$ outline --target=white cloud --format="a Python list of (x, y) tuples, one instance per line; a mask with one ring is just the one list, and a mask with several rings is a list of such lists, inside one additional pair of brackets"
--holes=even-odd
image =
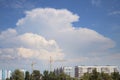
[(17, 35), (17, 33), (15, 29), (11, 29), (9, 28), (8, 30), (1, 32), (0, 39), (5, 38), (11, 37)]
[(16, 28), (19, 33), (30, 32), (38, 34), (40, 34), (48, 39), (55, 39), (60, 47), (66, 53), (66, 57), (68, 55), (73, 57), (76, 56), (87, 55), (91, 55), (93, 53), (99, 53), (107, 50), (114, 47), (115, 46), (115, 42), (108, 38), (104, 36), (93, 30), (86, 28), (82, 28), (82, 27), (78, 29), (75, 28), (72, 23), (78, 21), (79, 17), (78, 15), (74, 14), (71, 12), (65, 9), (61, 9), (45, 8), (37, 8), (26, 12), (26, 16), (23, 18), (18, 20), (17, 24), (17, 28)]
[(21, 47), (22, 48), (17, 48), (17, 51), (18, 55), (22, 57), (27, 58), (33, 57), (36, 53), (34, 50), (30, 49), (23, 48)]
[(106, 57), (108, 58), (108, 59), (112, 61), (113, 60), (119, 60), (120, 58), (120, 53), (116, 53), (112, 54)]
[(112, 11), (114, 12), (110, 12), (109, 15), (119, 15), (120, 13), (120, 11)]
[[(72, 61), (84, 61), (88, 60), (89, 56), (95, 53), (98, 54), (100, 53), (104, 55), (102, 52), (106, 51), (115, 46), (115, 42), (111, 40), (111, 39), (100, 34), (94, 30), (89, 29), (80, 27), (76, 29), (73, 25), (72, 23), (78, 21), (79, 17), (79, 16), (65, 9), (61, 9), (45, 8), (38, 8), (30, 11), (26, 11), (26, 16), (21, 19), (20, 18), (16, 24), (18, 26), (14, 29), (16, 30), (15, 32), (13, 31), (15, 35), (12, 36), (8, 39), (6, 36), (2, 41), (2, 42), (5, 41), (4, 43), (0, 43), (1, 44), (3, 44), (1, 46), (13, 48), (16, 48), (17, 50), (18, 56), (20, 56), (26, 58), (32, 58), (45, 59), (49, 59), (50, 55), (55, 59), (63, 58), (65, 55), (65, 58), (69, 58), (76, 59)], [(2, 34), (0, 35), (4, 37), (4, 34)], [(79, 56), (84, 56), (83, 58)], [(9, 32), (9, 29), (8, 31), (5, 32)], [(78, 59), (81, 58), (82, 60)], [(9, 47), (8, 45), (9, 43)]]
[(13, 59), (16, 58), (16, 54), (14, 54), (15, 52), (16, 51), (12, 48), (0, 48), (0, 53), (1, 51), (0, 58), (1, 59), (7, 59), (5, 60), (9, 59)]
[[(53, 32), (59, 32), (67, 29), (71, 29), (72, 28), (72, 24), (70, 23), (77, 21), (78, 21), (79, 17), (80, 16), (78, 16), (75, 14), (74, 14), (71, 12), (65, 9), (60, 9), (60, 10), (49, 8), (40, 9), (38, 8), (39, 9), (34, 9), (30, 11), (26, 11), (26, 17), (23, 18), (18, 20), (17, 24), (15, 25), (19, 26), (17, 28), (18, 32), (22, 33), (27, 32), (40, 33), (40, 34), (45, 36), (50, 34), (54, 36), (56, 34)], [(47, 35), (44, 35), (45, 34)]]
[[(39, 35), (31, 33), (26, 33), (24, 34), (15, 36), (17, 35), (12, 36), (14, 35), (12, 34), (13, 35), (9, 38), (5, 36), (7, 34), (1, 34), (0, 36), (3, 36), (0, 39), (1, 40), (0, 44), (2, 44), (1, 47), (4, 47), (0, 49), (1, 55), (7, 56), (10, 55), (14, 57), (32, 58), (38, 58), (36, 59), (46, 60), (50, 58), (47, 58), (51, 56), (55, 59), (58, 59), (57, 55), (59, 55), (59, 57), (63, 58), (64, 56), (64, 55), (61, 50), (57, 44), (55, 40), (47, 40), (43, 37)], [(5, 33), (10, 33), (9, 35), (9, 37), (11, 33), (13, 33), (14, 30), (10, 32), (9, 31), (8, 29)]]
[(59, 37), (62, 37), (58, 39), (63, 42), (60, 43), (63, 44), (68, 44), (63, 46), (66, 48), (68, 48), (68, 50), (71, 49), (69, 50), (74, 50), (73, 53), (77, 51), (78, 52), (87, 51), (85, 52), (91, 53), (91, 51), (99, 51), (108, 49), (114, 47), (115, 44), (114, 43), (112, 40), (106, 37), (105, 37), (102, 35), (93, 30), (85, 28), (81, 28), (77, 30), (72, 29), (71, 31), (62, 32), (61, 34), (63, 34)]
[(31, 57), (40, 59), (44, 60), (48, 60), (50, 56), (55, 59), (59, 59), (59, 57), (62, 58), (64, 57), (64, 55), (61, 51), (61, 50), (55, 40), (47, 40), (43, 37), (39, 35), (30, 33), (26, 33), (22, 35), (21, 35), (18, 37), (20, 41), (24, 46), (24, 47), (28, 47), (26, 48), (18, 48), (18, 54), (25, 58), (27, 58)]
[(87, 57), (82, 57), (84, 56), (77, 58), (73, 59), (75, 58), (72, 59), (66, 60), (71, 63), (72, 62), (81, 62), (88, 61), (90, 59)]
[(59, 48), (55, 40), (47, 40), (43, 37), (39, 35), (31, 33), (25, 33), (25, 34), (18, 36), (18, 38), (23, 44), (24, 45), (28, 46), (26, 47), (31, 47), (39, 49), (42, 48), (44, 48), (50, 51), (53, 51), (59, 49)]
[(101, 2), (101, 0), (93, 0), (91, 1), (92, 5), (99, 6), (100, 6)]

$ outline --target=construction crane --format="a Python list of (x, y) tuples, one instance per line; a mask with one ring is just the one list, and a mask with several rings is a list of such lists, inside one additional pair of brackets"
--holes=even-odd
[(49, 59), (50, 65), (50, 71), (52, 71), (52, 64), (53, 60), (51, 56), (50, 57), (50, 61)]
[(33, 62), (31, 64), (32, 69), (32, 73), (34, 69), (34, 65), (37, 63)]
[(49, 59), (50, 65), (50, 71), (52, 71), (52, 63), (55, 62), (63, 62), (67, 60), (53, 60), (51, 56), (50, 57), (50, 61)]

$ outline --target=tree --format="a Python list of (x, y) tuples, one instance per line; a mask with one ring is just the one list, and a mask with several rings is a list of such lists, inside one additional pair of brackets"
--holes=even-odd
[(49, 80), (57, 80), (56, 76), (54, 72), (50, 72), (49, 75)]
[(48, 71), (44, 71), (43, 74), (43, 80), (49, 80), (49, 72)]
[(25, 80), (30, 80), (30, 75), (28, 71), (26, 71), (25, 74)]
[(101, 75), (101, 79), (104, 80), (112, 80), (111, 76), (107, 73), (102, 72)]
[(57, 77), (58, 76), (54, 74), (56, 73), (52, 72), (44, 71), (43, 74), (43, 80), (58, 80)]
[(24, 73), (21, 71), (17, 69), (18, 70), (15, 70), (12, 74), (12, 78), (15, 80), (24, 80)]
[(120, 77), (119, 72), (114, 72), (110, 74), (112, 75), (111, 76), (113, 80), (120, 80)]
[(90, 73), (86, 73), (80, 78), (83, 80), (89, 80), (91, 75)]
[(12, 76), (11, 78), (10, 76), (10, 80), (13, 80)]
[(8, 78), (6, 78), (6, 80), (11, 80)]
[(56, 74), (55, 73), (55, 72), (44, 71), (43, 74), (42, 80), (77, 80), (74, 78), (72, 78), (64, 73)]
[(72, 79), (68, 74), (67, 76), (64, 72), (58, 75), (58, 80), (71, 80)]
[[(118, 80), (120, 79), (116, 77), (119, 77), (119, 73), (116, 73), (112, 74), (112, 76), (114, 79), (111, 78), (111, 75), (110, 75), (107, 73), (102, 72), (102, 73), (97, 72), (95, 68), (92, 72), (93, 73), (85, 73), (81, 78), (81, 80)], [(116, 75), (116, 76), (115, 77), (115, 75)]]
[(34, 70), (31, 75), (31, 80), (41, 80), (41, 76), (42, 77), (39, 70)]
[(96, 69), (93, 69), (92, 73), (91, 74), (90, 80), (98, 80), (99, 74)]

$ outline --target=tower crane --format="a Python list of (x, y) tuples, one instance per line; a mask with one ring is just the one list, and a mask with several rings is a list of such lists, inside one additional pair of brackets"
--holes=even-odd
[(32, 73), (34, 69), (34, 65), (37, 63), (33, 62), (31, 64), (32, 69)]
[(53, 60), (51, 56), (50, 57), (50, 61), (49, 59), (50, 65), (50, 71), (52, 71), (52, 63), (55, 62), (63, 62), (67, 60), (58, 60), (60, 59), (56, 60)]

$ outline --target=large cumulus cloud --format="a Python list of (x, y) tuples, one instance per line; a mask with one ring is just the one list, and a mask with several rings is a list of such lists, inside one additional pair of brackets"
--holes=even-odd
[(56, 59), (60, 58), (58, 57), (59, 55), (62, 59), (64, 56), (64, 55), (61, 50), (57, 44), (55, 40), (47, 40), (43, 37), (39, 35), (32, 33), (30, 33), (18, 34), (15, 29), (8, 29), (7, 31), (3, 31), (0, 36), (0, 45), (1, 43), (0, 48), (1, 46), (0, 51), (0, 52), (2, 56), (1, 55), (1, 59), (4, 58), (12, 59), (20, 57), (23, 58), (35, 58), (43, 60), (48, 60), (51, 55), (54, 59), (58, 58)]
[(44, 9), (38, 8), (39, 9), (34, 9), (30, 11), (26, 11), (26, 16), (18, 21), (17, 24), (17, 29), (20, 33), (29, 32), (40, 34), (49, 39), (55, 39), (59, 45), (63, 50), (67, 52), (78, 53), (84, 52), (87, 53), (88, 51), (90, 54), (92, 50), (94, 52), (106, 50), (110, 48), (113, 48), (115, 44), (112, 40), (104, 36), (93, 30), (86, 28), (84, 28), (80, 27), (76, 29), (73, 25), (73, 22), (75, 22), (79, 20), (79, 16), (77, 14), (73, 14), (73, 13), (65, 9), (61, 9), (45, 8)]
[[(80, 17), (76, 14), (73, 13), (68, 10), (64, 9), (44, 8), (39, 8), (35, 9), (28, 11), (25, 12), (26, 16), (18, 20), (18, 21), (16, 24), (17, 27), (14, 29), (8, 29), (7, 31), (3, 31), (0, 35), (0, 43), (1, 45), (0, 54), (4, 54), (4, 49), (15, 49), (12, 51), (17, 51), (12, 53), (17, 53), (17, 57), (18, 56), (25, 58), (30, 58), (47, 59), (51, 56), (55, 59), (61, 58), (61, 60), (64, 56), (67, 58), (77, 58), (72, 61), (77, 61), (81, 58), (83, 60), (80, 60), (81, 61), (88, 60), (89, 60), (88, 56), (94, 54), (98, 54), (96, 55), (102, 54), (102, 56), (105, 52), (106, 51), (115, 46), (115, 42), (111, 40), (111, 39), (100, 34), (94, 30), (89, 29), (87, 28), (83, 28), (79, 26), (79, 28), (74, 27), (73, 22), (79, 21), (79, 19)], [(12, 58), (8, 53), (8, 51), (6, 55), (11, 58)]]

